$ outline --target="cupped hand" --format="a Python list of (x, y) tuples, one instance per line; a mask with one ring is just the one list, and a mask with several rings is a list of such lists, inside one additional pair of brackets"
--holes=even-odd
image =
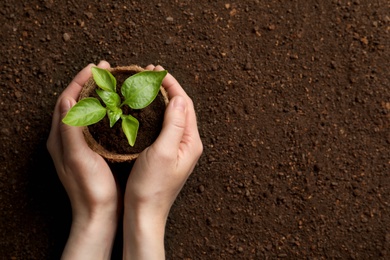
[[(154, 143), (140, 154), (134, 165), (127, 182), (124, 205), (125, 209), (124, 225), (125, 245), (140, 245), (139, 247), (124, 249), (124, 255), (131, 259), (129, 252), (133, 252), (133, 259), (157, 259), (162, 257), (164, 251), (163, 242), (165, 223), (171, 207), (173, 203), (195, 166), (203, 150), (202, 143), (198, 131), (196, 117), (193, 102), (173, 76), (168, 73), (162, 84), (168, 93), (170, 101), (166, 109), (161, 133)], [(152, 70), (164, 70), (161, 66), (150, 65), (145, 69)], [(154, 247), (153, 251), (147, 250)]]
[[(118, 199), (119, 193), (115, 179), (109, 167), (103, 158), (91, 150), (85, 141), (81, 128), (67, 125), (61, 121), (68, 111), (76, 102), (82, 87), (91, 75), (91, 68), (95, 64), (90, 64), (79, 73), (59, 97), (54, 111), (51, 130), (47, 143), (47, 147), (52, 158), (59, 177), (68, 195), (71, 202), (73, 217), (71, 236), (69, 237), (67, 248), (69, 254), (69, 244), (73, 242), (81, 244), (77, 239), (85, 235), (94, 235), (91, 233), (101, 232), (95, 236), (109, 237), (113, 237), (117, 225), (118, 209)], [(107, 62), (101, 61), (98, 66), (102, 68), (109, 68), (110, 66)], [(95, 241), (89, 237), (90, 241)]]
[[(163, 81), (163, 87), (167, 90), (170, 101), (166, 109), (162, 131), (156, 141), (142, 152), (136, 161), (128, 179), (125, 198), (125, 206), (145, 206), (149, 207), (151, 211), (164, 213), (164, 217), (167, 215), (173, 202), (198, 161), (203, 149), (202, 143), (199, 136), (194, 108), (192, 101), (184, 91), (180, 85), (171, 74), (168, 74)], [(163, 70), (161, 66), (154, 67), (150, 65), (146, 69)]]

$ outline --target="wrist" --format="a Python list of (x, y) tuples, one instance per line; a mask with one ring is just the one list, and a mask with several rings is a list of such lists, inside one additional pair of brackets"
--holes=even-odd
[(95, 215), (88, 218), (81, 216), (74, 216), (68, 241), (63, 253), (62, 259), (110, 259), (112, 248), (117, 226), (117, 216), (112, 217), (100, 215)]
[(138, 210), (125, 210), (123, 227), (124, 237), (124, 242), (123, 253), (124, 259), (165, 259), (164, 238), (165, 232), (166, 216), (159, 214), (150, 214), (149, 212)]
[(100, 208), (96, 207), (92, 208), (80, 207), (81, 208), (73, 207), (72, 210), (72, 223), (89, 224), (96, 224), (101, 223), (110, 222), (115, 219), (115, 220), (118, 219), (119, 213), (117, 208), (113, 206), (113, 207), (106, 206), (108, 207)]

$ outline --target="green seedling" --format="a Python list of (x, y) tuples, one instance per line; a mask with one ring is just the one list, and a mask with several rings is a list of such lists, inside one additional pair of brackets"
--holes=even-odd
[(73, 126), (86, 126), (94, 124), (100, 121), (107, 115), (110, 123), (110, 127), (112, 127), (120, 118), (122, 122), (122, 129), (130, 145), (134, 147), (139, 127), (139, 121), (131, 115), (125, 115), (121, 108), (126, 105), (133, 109), (143, 109), (153, 102), (159, 92), (162, 81), (166, 75), (168, 71), (143, 71), (133, 75), (125, 80), (121, 87), (121, 96), (117, 92), (117, 83), (115, 77), (107, 70), (94, 67), (92, 69), (93, 79), (99, 88), (95, 90), (97, 94), (103, 102), (105, 106), (102, 105), (98, 98), (88, 97), (80, 100), (71, 108), (63, 119), (63, 123)]

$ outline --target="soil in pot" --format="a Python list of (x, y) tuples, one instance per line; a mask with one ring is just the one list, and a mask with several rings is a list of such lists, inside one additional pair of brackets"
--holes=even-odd
[[(160, 91), (155, 100), (147, 107), (141, 110), (134, 110), (126, 106), (122, 107), (124, 114), (130, 114), (139, 120), (139, 128), (137, 137), (134, 147), (130, 146), (124, 133), (121, 126), (121, 119), (111, 128), (109, 126), (109, 122), (108, 117), (93, 125), (88, 126), (88, 130), (97, 142), (99, 144), (109, 151), (118, 154), (136, 154), (141, 152), (155, 141), (161, 131), (166, 104), (163, 96)], [(116, 70), (111, 71), (111, 72), (117, 80), (118, 93), (120, 93), (120, 88), (122, 84), (128, 77), (137, 73), (136, 71)], [(90, 95), (99, 99), (100, 99), (97, 94), (94, 92)]]

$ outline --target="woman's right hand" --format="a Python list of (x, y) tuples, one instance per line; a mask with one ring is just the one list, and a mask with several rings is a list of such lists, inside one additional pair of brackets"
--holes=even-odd
[[(162, 84), (168, 93), (170, 101), (166, 109), (162, 130), (156, 141), (142, 152), (135, 163), (128, 179), (125, 194), (124, 237), (124, 257), (139, 259), (155, 259), (164, 258), (164, 238), (165, 224), (171, 207), (178, 194), (193, 170), (203, 150), (202, 142), (199, 135), (194, 107), (192, 101), (172, 75), (168, 73)], [(163, 67), (150, 65), (146, 69), (161, 71)]]

